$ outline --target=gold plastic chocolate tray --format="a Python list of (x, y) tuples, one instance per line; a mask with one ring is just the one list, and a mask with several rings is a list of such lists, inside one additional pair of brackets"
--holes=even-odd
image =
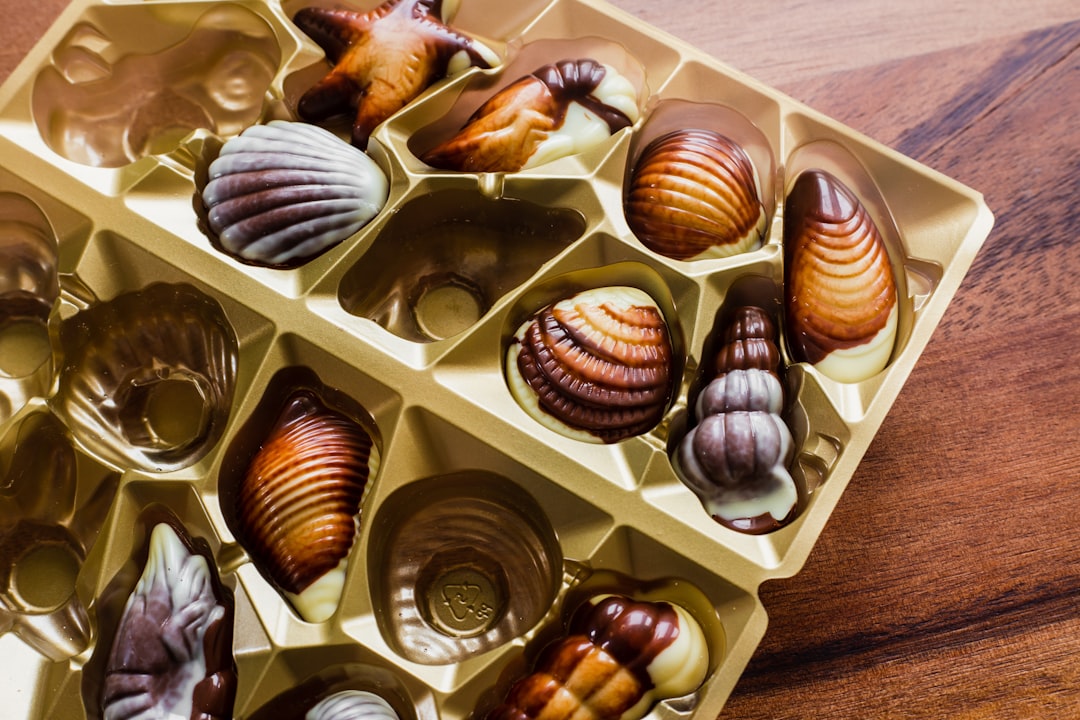
[[(0, 699), (5, 717), (99, 718), (100, 656), (146, 558), (150, 518), (170, 516), (203, 548), (234, 600), (232, 644), (237, 680), (234, 716), (257, 717), (270, 700), (348, 687), (379, 691), (403, 718), (466, 718), (485, 714), (553, 637), (581, 597), (596, 589), (659, 597), (684, 605), (704, 630), (709, 652), (707, 678), (696, 691), (652, 706), (650, 717), (716, 717), (766, 629), (759, 584), (797, 573), (993, 223), (980, 195), (867, 139), (598, 0), (463, 0), (452, 25), (504, 58), (494, 69), (472, 68), (437, 83), (375, 130), (367, 151), (390, 179), (385, 209), (345, 241), (297, 268), (256, 267), (226, 256), (207, 237), (198, 191), (221, 144), (252, 125), (293, 118), (298, 97), (329, 70), (321, 49), (291, 22), (297, 11), (319, 0), (75, 1), (0, 90), (0, 547)], [(799, 503), (795, 520), (770, 534), (744, 534), (714, 522), (671, 465), (719, 318), (740, 302), (763, 304), (783, 329), (785, 192), (804, 168), (823, 168), (854, 188), (883, 234), (898, 287), (898, 341), (886, 368), (866, 381), (839, 383), (794, 357), (781, 339)], [(234, 531), (237, 464), (272, 423), (270, 404), (290, 387), (309, 387), (369, 430), (381, 463), (366, 491), (340, 604), (325, 621), (306, 622), (252, 562)], [(676, 372), (673, 397), (659, 423), (648, 432), (611, 444), (581, 442), (543, 427), (513, 400), (504, 376), (506, 349), (520, 322), (567, 291), (604, 285), (634, 286), (653, 296), (669, 325)], [(592, 149), (512, 174), (436, 171), (417, 158), (434, 133), (459, 124), (492, 92), (541, 65), (572, 57), (592, 57), (619, 69), (637, 88), (642, 117)], [(768, 224), (761, 248), (724, 258), (681, 261), (648, 250), (629, 228), (622, 206), (629, 170), (646, 143), (670, 129), (712, 127), (742, 144), (758, 171)], [(348, 123), (327, 127), (347, 139)]]

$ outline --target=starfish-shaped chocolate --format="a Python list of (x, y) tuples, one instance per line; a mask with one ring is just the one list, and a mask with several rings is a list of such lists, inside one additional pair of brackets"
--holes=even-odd
[(315, 8), (303, 8), (293, 18), (297, 26), (323, 48), (334, 69), (301, 97), (298, 106), (299, 116), (314, 123), (352, 110), (356, 112), (352, 134), (352, 143), (364, 150), (375, 127), (408, 104), (432, 84), (457, 70), (472, 66), (487, 68), (499, 64), (499, 57), (486, 46), (448, 27), (442, 19), (442, 0), (389, 0), (369, 12)]

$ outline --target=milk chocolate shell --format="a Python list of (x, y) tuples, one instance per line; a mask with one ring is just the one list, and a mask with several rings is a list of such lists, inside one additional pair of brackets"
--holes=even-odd
[(344, 583), (348, 556), (354, 540), (360, 506), (368, 481), (377, 471), (378, 455), (371, 437), (359, 423), (327, 406), (310, 390), (299, 390), (288, 399), (277, 421), (247, 468), (239, 489), (237, 511), (239, 539), (258, 567), (282, 590), (305, 621), (322, 623), (336, 611)]
[(339, 244), (368, 223), (385, 206), (389, 189), (387, 176), (369, 156), (324, 129), (303, 123), (276, 120), (264, 125), (253, 126), (226, 142), (209, 169), (209, 181), (202, 193), (210, 227), (221, 249), (244, 263), (271, 267), (291, 267), (302, 263)]
[(102, 707), (103, 720), (140, 720), (144, 718), (179, 718), (195, 720), (231, 720), (236, 687), (236, 676), (231, 654), (232, 600), (216, 596), (214, 572), (205, 557), (193, 552), (170, 524), (162, 522), (153, 528), (145, 569), (125, 607), (106, 663)]
[(515, 683), (504, 701), (487, 716), (487, 720), (519, 720), (523, 718), (587, 718), (591, 720), (635, 720), (645, 715), (658, 700), (683, 696), (693, 691), (705, 680), (709, 662), (708, 646), (700, 626), (681, 606), (663, 602), (635, 601), (623, 595), (596, 596), (582, 606), (571, 621), (567, 635), (544, 650), (533, 672)]
[[(369, 12), (311, 7), (300, 10), (294, 17), (295, 24), (320, 45), (334, 67), (321, 81), (306, 92), (299, 101), (298, 112), (302, 118), (315, 122), (352, 110), (355, 114), (352, 133), (352, 143), (362, 149), (366, 147), (369, 136), (377, 126), (417, 97), (434, 82), (472, 66), (487, 68), (500, 64), (498, 56), (487, 47), (447, 26), (448, 16), (442, 0), (388, 0)], [(456, 2), (444, 5), (456, 7)]]
[(513, 172), (538, 166), (568, 155), (579, 153), (604, 141), (617, 131), (633, 124), (638, 118), (637, 92), (632, 83), (610, 66), (588, 58), (562, 61), (542, 67), (500, 91), (481, 106), (455, 136), (422, 154), (421, 161), (435, 168), (465, 172)]
[(629, 226), (644, 245), (657, 253), (680, 260), (730, 256), (759, 248), (765, 233), (766, 213), (759, 195), (757, 174), (749, 157), (739, 145), (725, 136), (704, 129), (686, 129), (671, 132), (650, 142), (642, 152), (632, 172), (625, 203), (625, 213)]
[(898, 316), (897, 290), (885, 243), (871, 216), (853, 192), (832, 175), (818, 169), (801, 173), (788, 195), (784, 230), (787, 339), (794, 360), (809, 362), (823, 374), (839, 382), (855, 383), (871, 377), (886, 368), (895, 344)]
[(612, 286), (587, 290), (550, 305), (522, 324), (508, 350), (506, 369), (509, 389), (522, 408), (542, 424), (569, 437), (591, 442), (615, 442), (647, 431), (660, 421), (670, 400), (673, 384), (672, 347), (666, 322), (654, 299), (637, 288)]

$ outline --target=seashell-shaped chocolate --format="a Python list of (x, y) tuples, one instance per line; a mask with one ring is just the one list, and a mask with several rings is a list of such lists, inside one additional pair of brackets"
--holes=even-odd
[(671, 397), (673, 382), (673, 354), (666, 321), (652, 297), (637, 288), (616, 286), (587, 290), (550, 305), (522, 324), (508, 350), (506, 366), (509, 389), (521, 407), (542, 424), (565, 435), (590, 442), (615, 442), (648, 431), (662, 418)]
[(64, 321), (59, 333), (64, 359), (57, 392), (50, 404), (85, 449), (116, 467), (166, 472), (186, 467), (198, 461), (219, 439), (232, 407), (239, 342), (219, 303), (190, 285), (158, 283), (92, 306)]
[(385, 699), (371, 692), (355, 690), (344, 690), (332, 694), (317, 703), (306, 714), (303, 720), (399, 720), (399, 716)]
[(636, 601), (618, 594), (593, 597), (575, 613), (565, 637), (544, 649), (532, 674), (517, 681), (510, 689), (504, 702), (487, 715), (487, 720), (519, 720), (523, 718), (579, 718), (593, 720), (635, 720), (645, 715), (657, 701), (686, 695), (698, 688), (705, 678), (709, 663), (708, 645), (700, 625), (680, 606), (664, 602)]
[(209, 181), (201, 193), (210, 226), (222, 251), (244, 263), (270, 267), (295, 267), (330, 249), (361, 229), (384, 208), (389, 190), (387, 176), (367, 154), (320, 127), (298, 122), (275, 120), (263, 125), (254, 125), (226, 142), (209, 168)]
[(715, 365), (720, 374), (713, 378), (698, 395), (694, 405), (696, 422), (680, 443), (673, 458), (673, 467), (683, 483), (697, 495), (711, 516), (726, 527), (751, 534), (771, 533), (794, 518), (798, 499), (797, 488), (787, 469), (793, 455), (793, 440), (789, 429), (779, 414), (783, 410), (784, 392), (779, 373), (780, 356), (774, 342), (775, 326), (764, 308), (748, 305), (738, 307), (722, 330), (725, 343), (718, 351)]
[(325, 405), (312, 391), (299, 389), (291, 396), (243, 476), (237, 498), (238, 535), (240, 541), (260, 569), (279, 587), (304, 619), (310, 622), (322, 622), (335, 613), (344, 583), (347, 561), (356, 533), (361, 502), (369, 480), (377, 473), (378, 453), (370, 435), (358, 422)]
[(785, 216), (784, 245), (787, 339), (794, 360), (809, 362), (823, 374), (840, 382), (860, 382), (880, 372), (888, 363), (895, 343), (898, 318), (898, 295), (888, 253), (878, 228), (856, 195), (835, 177), (819, 169), (801, 173), (788, 195)]
[(106, 663), (101, 705), (103, 720), (139, 720), (143, 718), (189, 718), (193, 720), (231, 720), (236, 688), (236, 669), (232, 654), (233, 606), (230, 592), (221, 588), (206, 557), (193, 551), (169, 523), (163, 522), (153, 527), (146, 566), (124, 609)]
[(702, 129), (675, 130), (651, 141), (641, 153), (632, 171), (624, 206), (625, 214), (630, 228), (644, 245), (655, 252), (679, 260), (726, 257), (756, 249), (762, 244), (766, 226), (766, 212), (760, 197), (758, 175), (751, 160), (741, 146), (719, 133)]
[(603, 142), (616, 132), (633, 124), (640, 116), (636, 90), (630, 81), (611, 67), (591, 59), (576, 59), (543, 66), (497, 93), (476, 110), (457, 134), (421, 155), (421, 161), (435, 168), (464, 172), (513, 172), (538, 166), (562, 157), (582, 152)]

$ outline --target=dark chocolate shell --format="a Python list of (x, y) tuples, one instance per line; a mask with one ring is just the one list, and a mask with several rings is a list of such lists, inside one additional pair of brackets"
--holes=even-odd
[(749, 157), (739, 145), (725, 136), (708, 130), (685, 129), (671, 132), (652, 141), (642, 152), (632, 172), (625, 203), (625, 213), (630, 228), (644, 245), (657, 253), (679, 260), (729, 256), (757, 249), (763, 241), (766, 225), (765, 209), (759, 195), (757, 174)]
[(291, 267), (310, 260), (356, 233), (382, 210), (390, 191), (386, 175), (367, 154), (320, 127), (298, 122), (277, 120), (253, 126), (226, 142), (209, 168), (209, 181), (202, 193), (209, 225), (221, 250), (245, 263), (270, 267)]
[(802, 172), (787, 197), (784, 234), (787, 343), (795, 360), (808, 362), (828, 377), (841, 382), (860, 382), (878, 373), (889, 363), (896, 337), (898, 302), (896, 285), (885, 243), (871, 216), (853, 192), (835, 177), (821, 170)]
[(635, 720), (645, 715), (658, 700), (689, 694), (704, 681), (709, 665), (709, 648), (700, 626), (683, 607), (665, 602), (634, 601), (622, 595), (595, 596), (578, 610), (571, 622), (568, 634), (545, 649), (532, 673), (519, 680), (511, 687), (504, 702), (489, 713), (486, 720), (507, 720), (531, 717), (617, 718), (621, 720)]
[(303, 389), (292, 395), (242, 478), (237, 500), (238, 533), (240, 541), (257, 565), (286, 594), (304, 620), (321, 623), (336, 611), (344, 581), (347, 560), (356, 532), (361, 502), (368, 482), (377, 470), (377, 452), (371, 437), (360, 423), (326, 406), (314, 393)]
[(614, 442), (648, 431), (662, 418), (671, 398), (673, 383), (673, 354), (666, 321), (653, 299), (634, 287), (606, 287), (585, 291), (546, 307), (520, 327), (508, 351), (507, 374), (509, 387), (517, 402), (538, 421), (562, 434), (593, 442)]

